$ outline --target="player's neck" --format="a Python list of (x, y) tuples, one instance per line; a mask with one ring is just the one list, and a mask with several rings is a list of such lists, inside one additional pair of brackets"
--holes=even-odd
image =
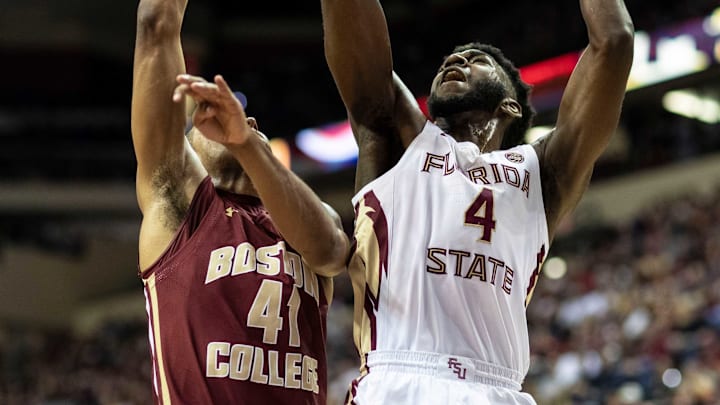
[(259, 197), (257, 192), (248, 176), (244, 173), (239, 174), (228, 174), (230, 173), (217, 176), (212, 176), (213, 182), (216, 188), (218, 188), (234, 194), (248, 195), (256, 197)]
[(502, 135), (506, 126), (504, 122), (497, 117), (485, 112), (469, 112), (455, 115), (451, 117), (439, 117), (435, 122), (444, 132), (450, 135), (459, 142), (471, 142), (475, 144), (479, 147), (481, 152), (487, 152), (499, 149), (502, 141)]

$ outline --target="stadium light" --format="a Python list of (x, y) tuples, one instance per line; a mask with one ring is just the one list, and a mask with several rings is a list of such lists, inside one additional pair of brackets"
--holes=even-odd
[(717, 8), (713, 13), (704, 20), (703, 26), (705, 33), (711, 36), (716, 36), (720, 35), (720, 8)]
[(304, 154), (319, 162), (330, 165), (334, 167), (354, 164), (357, 158), (358, 150), (349, 122), (345, 121), (320, 127), (304, 129), (298, 133), (295, 140), (298, 147)]
[(695, 119), (708, 124), (713, 124), (720, 123), (720, 102), (715, 98), (702, 95), (690, 90), (675, 90), (666, 93), (663, 97), (662, 102), (664, 108), (669, 112), (689, 118)]
[(682, 375), (680, 370), (673, 368), (669, 368), (663, 372), (662, 377), (662, 381), (665, 386), (672, 389), (677, 388), (681, 384), (682, 380)]
[(552, 257), (547, 260), (543, 266), (543, 274), (550, 279), (555, 280), (562, 278), (566, 275), (567, 271), (567, 264), (565, 260), (560, 257)]

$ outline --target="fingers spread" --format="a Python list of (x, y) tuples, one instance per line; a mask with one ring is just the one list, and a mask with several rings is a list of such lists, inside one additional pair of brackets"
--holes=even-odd
[(186, 94), (187, 95), (188, 95), (188, 91), (191, 87), (187, 84), (179, 84), (175, 89), (173, 93), (173, 97), (172, 98), (174, 102), (180, 102)]
[(214, 78), (214, 82), (218, 87), (221, 93), (225, 96), (230, 97), (234, 97), (232, 91), (227, 83), (222, 76), (223, 75), (216, 75)]
[(208, 82), (201, 77), (184, 74), (176, 76), (176, 80), (179, 84), (175, 89), (173, 93), (173, 101), (180, 102), (184, 96), (192, 97), (197, 103), (210, 104), (217, 106), (224, 106), (231, 109), (235, 104), (240, 104), (233, 94), (231, 89), (225, 80), (221, 75), (214, 76), (214, 83)]
[(206, 80), (200, 76), (196, 76), (187, 74), (181, 74), (176, 77), (176, 81), (179, 83), (184, 84), (190, 84), (196, 82), (206, 82)]
[(191, 84), (191, 90), (210, 102), (217, 103), (221, 102), (223, 98), (217, 85), (210, 83), (205, 82), (201, 83), (195, 83)]
[(205, 79), (201, 77), (187, 74), (181, 74), (176, 76), (176, 80), (179, 84), (174, 91), (173, 96), (173, 100), (176, 102), (180, 102), (185, 95), (195, 98), (197, 97), (197, 94), (192, 91), (192, 87), (193, 83), (208, 83)]

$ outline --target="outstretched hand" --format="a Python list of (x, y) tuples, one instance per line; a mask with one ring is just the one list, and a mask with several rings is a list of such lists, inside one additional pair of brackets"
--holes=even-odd
[(213, 83), (207, 82), (204, 78), (181, 73), (176, 79), (179, 84), (175, 89), (173, 95), (173, 101), (179, 103), (184, 101), (184, 96), (192, 97), (196, 104), (192, 117), (193, 125), (198, 128), (203, 135), (209, 139), (225, 145), (243, 145), (251, 135), (253, 131), (242, 105), (221, 75), (216, 75)]

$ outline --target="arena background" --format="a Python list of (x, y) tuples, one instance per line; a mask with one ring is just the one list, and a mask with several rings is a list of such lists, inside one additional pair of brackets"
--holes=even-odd
[[(626, 0), (638, 32), (633, 73), (620, 128), (597, 167), (591, 188), (573, 217), (567, 220), (554, 244), (528, 313), (533, 361), (524, 387), (542, 404), (720, 404), (720, 9), (716, 0), (655, 1)], [(136, 1), (85, 0), (3, 0), (0, 4), (0, 71), (3, 77), (0, 116), (0, 404), (150, 404), (151, 381), (143, 296), (136, 264), (139, 215), (134, 192), (134, 164), (129, 125)], [(347, 233), (352, 231), (353, 150), (343, 131), (344, 110), (324, 61), (319, 2), (257, 2), (190, 0), (183, 33), (189, 72), (205, 75), (223, 73), (234, 88), (249, 96), (248, 111), (287, 156), (292, 168), (341, 213)], [(466, 0), (385, 0), (397, 70), (417, 96), (425, 95), (441, 59), (454, 45), (477, 39), (498, 45), (536, 83), (534, 99), (540, 111), (536, 125), (552, 124), (560, 90), (586, 38), (577, 0), (483, 2)], [(351, 337), (351, 294), (347, 277), (340, 277), (328, 323), (331, 404), (337, 404), (358, 367)]]

